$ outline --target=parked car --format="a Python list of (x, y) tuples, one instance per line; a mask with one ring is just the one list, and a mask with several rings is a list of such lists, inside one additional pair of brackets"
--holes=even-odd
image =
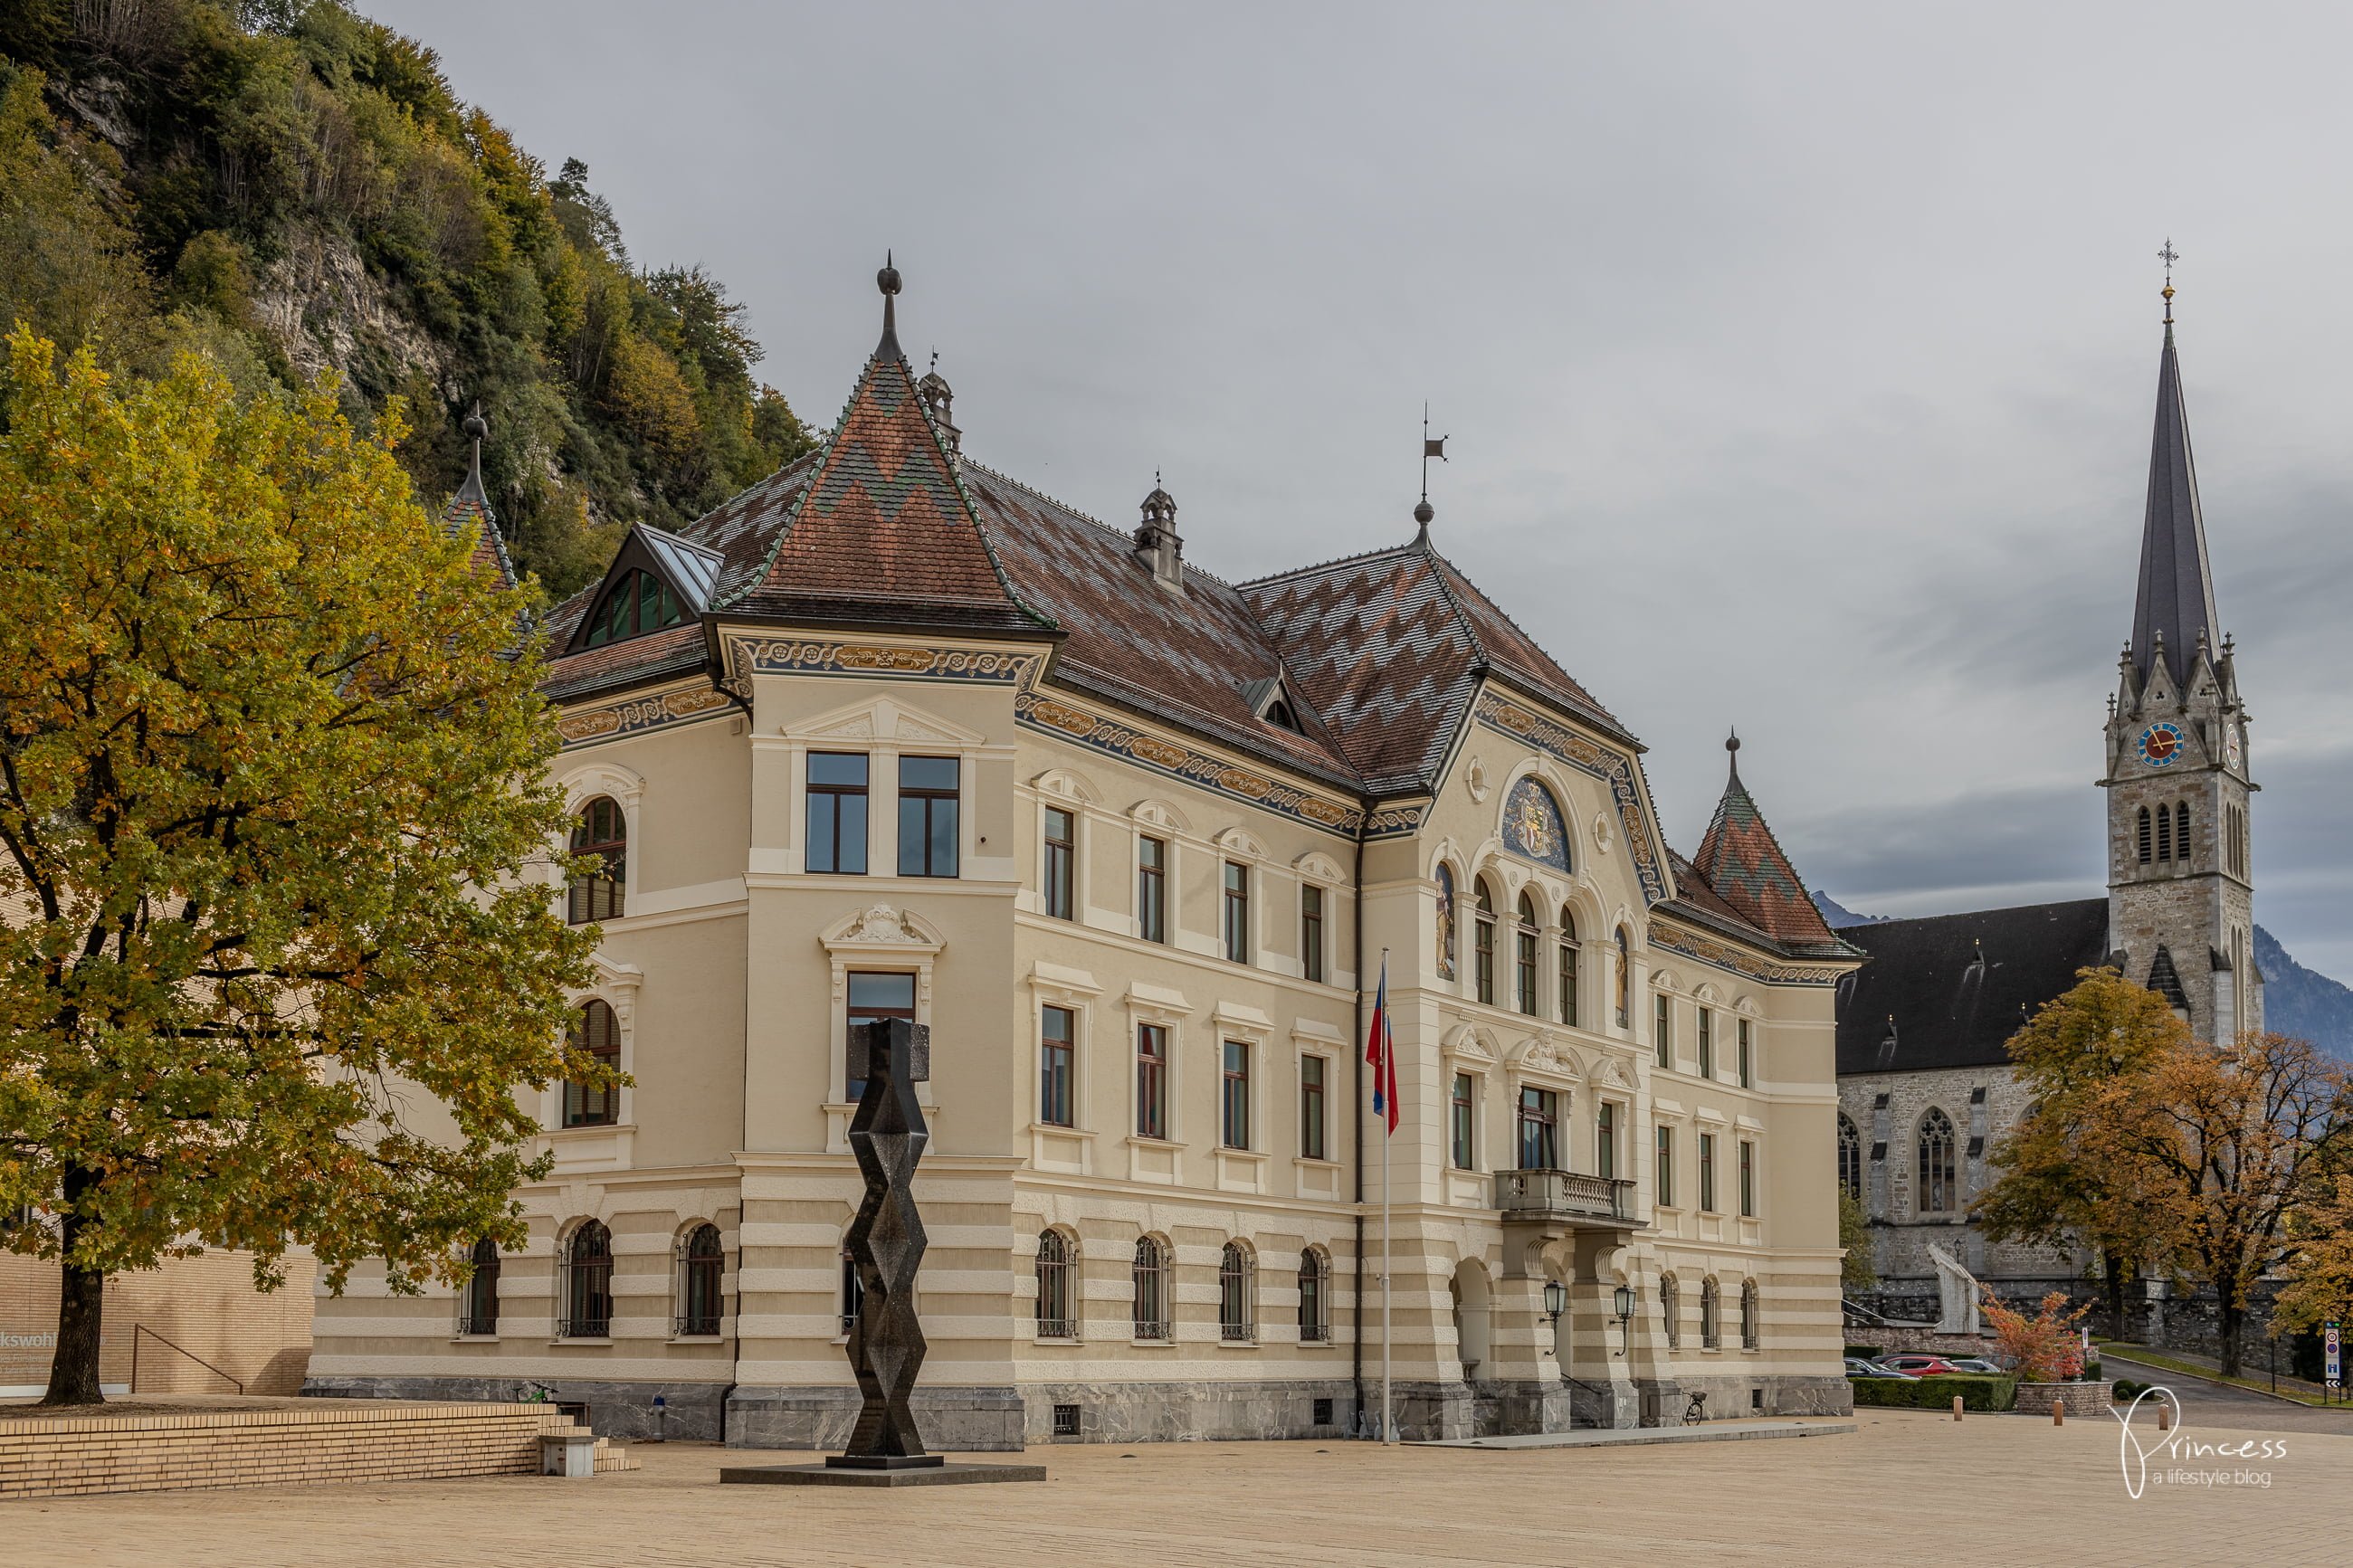
[(1895, 1370), (1881, 1363), (1861, 1357), (1849, 1356), (1845, 1358), (1846, 1374), (1850, 1377), (1881, 1377), (1909, 1381), (1918, 1380), (1914, 1374)]
[(1921, 1352), (1904, 1352), (1881, 1358), (1882, 1364), (1915, 1377), (1923, 1377), (1972, 1371), (1974, 1367), (1966, 1367), (1942, 1356)]
[(1958, 1372), (1991, 1374), (1999, 1374), (2004, 1370), (1992, 1361), (1979, 1357), (1946, 1358), (1952, 1368)]

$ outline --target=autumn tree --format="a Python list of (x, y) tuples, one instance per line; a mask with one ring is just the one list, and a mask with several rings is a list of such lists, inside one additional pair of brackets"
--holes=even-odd
[(1839, 1190), (1840, 1244), (1842, 1249), (1841, 1289), (1849, 1293), (1874, 1289), (1879, 1282), (1868, 1218), (1862, 1205), (1841, 1185)]
[(2353, 1136), (2353, 1087), (2344, 1068), (2321, 1055), (2309, 1042), (2280, 1035), (2249, 1032), (2225, 1047), (2196, 1045), (2169, 1051), (2145, 1077), (2111, 1085), (2085, 1123), (2085, 1161), (2119, 1171), (2145, 1209), (2158, 1254), (2175, 1271), (2215, 1290), (2222, 1372), (2235, 1376), (2242, 1369), (2243, 1327), (2252, 1287), (2297, 1251), (2288, 1217), (2319, 1174), (2338, 1171)]
[(2032, 1100), (2010, 1135), (1997, 1143), (1991, 1159), (2001, 1174), (1976, 1201), (1972, 1211), (1989, 1238), (2056, 1247), (2087, 1245), (2100, 1256), (2111, 1332), (2124, 1334), (2124, 1286), (2142, 1267), (2152, 1245), (2149, 1213), (2131, 1185), (2138, 1167), (2116, 1167), (2090, 1154), (2084, 1136), (2087, 1121), (2118, 1083), (2143, 1077), (2193, 1037), (2159, 994), (2109, 971), (2085, 969), (2071, 990), (2045, 1004), (2009, 1043), (2019, 1080)]
[(265, 1288), (290, 1243), (311, 1247), (332, 1289), (363, 1258), (382, 1258), (394, 1290), (461, 1278), (472, 1240), (522, 1241), (511, 1189), (545, 1169), (522, 1152), (534, 1130), (517, 1091), (561, 1077), (610, 1080), (563, 1043), (566, 992), (584, 982), (588, 937), (557, 920), (543, 872), (560, 862), (561, 805), (541, 778), (556, 742), (514, 594), (469, 570), (470, 537), (451, 537), (418, 507), (394, 454), (398, 410), (362, 436), (339, 413), (332, 386), (240, 401), (208, 361), (187, 355), (155, 383), (115, 384), (86, 353), (60, 367), (55, 349), (21, 328), (8, 342), (0, 451), (0, 1208), (31, 1204), (47, 1223), (14, 1227), (5, 1245), (59, 1261), (63, 1284), (48, 1404), (96, 1401), (104, 1279), (206, 1247), (249, 1249)]
[(2315, 1331), (2329, 1321), (2353, 1321), (2353, 1172), (2333, 1169), (2316, 1173), (2288, 1216), (2288, 1256), (2278, 1270), (2286, 1279), (2271, 1304), (2270, 1333), (2278, 1335), (2298, 1331)]

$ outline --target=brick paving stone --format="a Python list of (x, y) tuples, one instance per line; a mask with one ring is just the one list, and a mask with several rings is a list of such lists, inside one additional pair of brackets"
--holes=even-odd
[[(2353, 1560), (2353, 1531), (2333, 1517), (2353, 1475), (2353, 1435), (2285, 1432), (2285, 1455), (2263, 1461), (2181, 1459), (2185, 1468), (2264, 1470), (2270, 1487), (2153, 1488), (2131, 1501), (2119, 1478), (2119, 1427), (2107, 1417), (2054, 1427), (2028, 1418), (1865, 1411), (1854, 1436), (1684, 1447), (1490, 1452), (1308, 1443), (1043, 1447), (1026, 1456), (1050, 1468), (1046, 1485), (862, 1493), (716, 1485), (716, 1470), (747, 1456), (702, 1445), (638, 1446), (642, 1470), (583, 1481), (528, 1478), (396, 1482), (0, 1503), (0, 1560), (11, 1563), (173, 1565), (391, 1564), (419, 1568), (548, 1563), (648, 1565), (1279, 1565), (1539, 1564), (1599, 1562), (1833, 1564), (1925, 1561), (1978, 1564), (2340, 1563)], [(2224, 1429), (2199, 1427), (2193, 1403), (2186, 1438), (2222, 1442)]]

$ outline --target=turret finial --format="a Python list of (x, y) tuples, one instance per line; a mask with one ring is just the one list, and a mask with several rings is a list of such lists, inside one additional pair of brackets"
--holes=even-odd
[(883, 329), (874, 357), (878, 359), (904, 359), (895, 334), (894, 302), (902, 287), (901, 276), (894, 264), (892, 251), (886, 247), (886, 264), (877, 274), (877, 285), (885, 300)]
[(2168, 237), (2158, 257), (2165, 266), (2165, 279), (2161, 293), (2165, 305), (2164, 325), (2168, 329), (2168, 337), (2174, 321), (2171, 303), (2175, 294), (2170, 277), (2173, 265), (2179, 258)]
[(1419, 527), (1417, 542), (1427, 542), (1429, 524), (1434, 520), (1435, 512), (1428, 499), (1428, 461), (1434, 457), (1442, 461), (1448, 460), (1444, 448), (1446, 436), (1433, 438), (1429, 436), (1429, 406), (1426, 401), (1423, 420), (1423, 444), (1420, 498), (1412, 513)]
[(1737, 753), (1741, 746), (1736, 729), (1729, 731), (1725, 745), (1728, 757), (1728, 771), (1727, 788), (1739, 784), (1737, 770)]

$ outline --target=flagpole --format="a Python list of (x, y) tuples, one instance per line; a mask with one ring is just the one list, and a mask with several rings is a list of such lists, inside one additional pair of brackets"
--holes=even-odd
[[(1382, 1085), (1393, 1097), (1382, 1122), (1382, 1426), (1384, 1444), (1393, 1446), (1397, 1441), (1393, 1417), (1392, 1362), (1390, 1170), (1391, 1120), (1400, 1114), (1388, 1086), (1396, 1082), (1394, 1064), (1394, 1031), (1385, 1007), (1381, 1016), (1383, 1059), (1381, 1072)], [(1383, 974), (1385, 982), (1388, 950), (1383, 949)]]

